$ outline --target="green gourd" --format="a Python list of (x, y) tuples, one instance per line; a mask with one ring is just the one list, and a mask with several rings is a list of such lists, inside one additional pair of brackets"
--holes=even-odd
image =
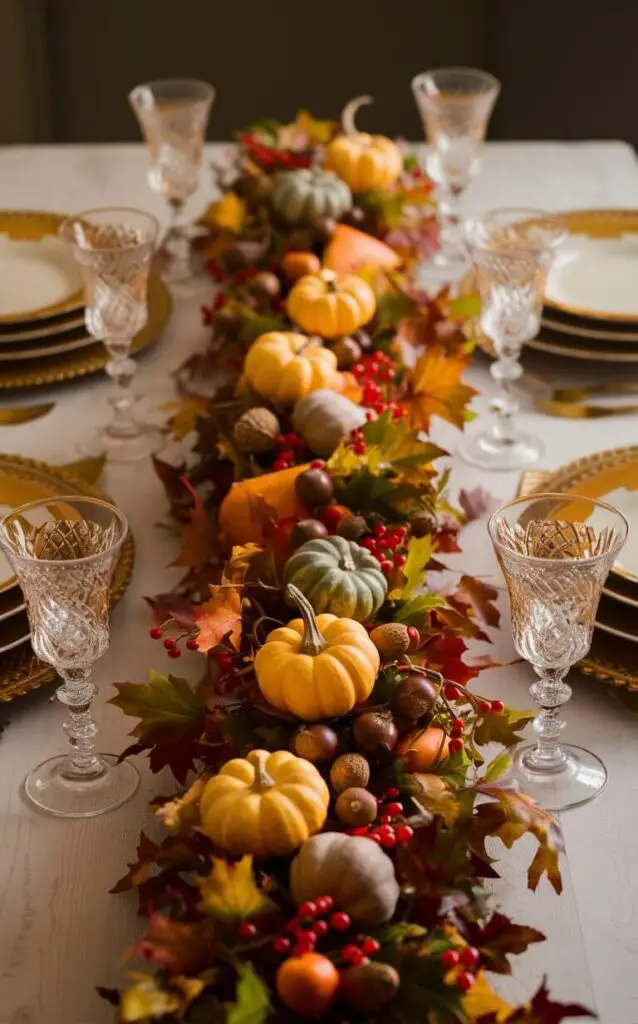
[(348, 186), (334, 174), (321, 168), (304, 168), (280, 174), (275, 184), (271, 201), (273, 209), (281, 219), (292, 225), (308, 224), (323, 218), (333, 218), (339, 221), (352, 205), (352, 196)]
[(387, 592), (387, 582), (378, 562), (367, 550), (356, 543), (339, 536), (331, 536), (327, 538), (307, 541), (289, 559), (285, 567), (285, 583), (295, 585), (306, 597), (316, 613), (328, 613), (365, 622), (381, 607)]

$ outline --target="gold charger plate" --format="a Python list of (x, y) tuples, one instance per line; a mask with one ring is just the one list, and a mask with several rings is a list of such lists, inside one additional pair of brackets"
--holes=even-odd
[[(65, 467), (53, 467), (44, 462), (27, 459), (12, 455), (0, 455), (0, 471), (15, 478), (15, 490), (16, 500), (21, 493), (32, 493), (34, 488), (58, 494), (62, 493), (106, 497), (95, 484), (103, 464), (102, 460), (88, 460)], [(6, 702), (23, 695), (28, 691), (56, 679), (56, 674), (52, 667), (37, 659), (30, 645), (24, 643), (0, 657), (0, 702)], [(116, 604), (123, 596), (131, 579), (135, 555), (135, 546), (133, 537), (130, 531), (124, 542), (116, 568), (111, 589), (112, 605)]]
[[(6, 235), (10, 241), (37, 242), (47, 237), (54, 237), (57, 241), (59, 228), (67, 216), (43, 211), (19, 210), (2, 210), (0, 214), (0, 235)], [(80, 285), (73, 293), (58, 301), (30, 309), (0, 316), (0, 323), (12, 324), (29, 323), (73, 310), (81, 309), (84, 301), (83, 289)], [(63, 247), (65, 243), (60, 240)]]
[[(53, 356), (44, 357), (34, 365), (20, 360), (0, 370), (0, 388), (12, 389), (37, 387), (70, 380), (103, 370), (108, 362), (109, 357), (101, 343), (96, 343), (77, 353), (72, 352)], [(149, 281), (149, 300), (148, 321), (146, 325), (136, 336), (133, 342), (132, 353), (135, 354), (147, 348), (155, 342), (170, 318), (172, 304), (169, 292), (160, 277), (153, 274)]]
[[(525, 343), (523, 347), (548, 354), (592, 362), (629, 363), (638, 363), (638, 344), (634, 350), (628, 347), (615, 349), (606, 344), (596, 348), (594, 343), (590, 341), (590, 346), (572, 344), (567, 337), (563, 343), (550, 338), (546, 334), (537, 337)], [(477, 324), (473, 337), (478, 347), (493, 359), (497, 357), (493, 344)]]
[[(548, 472), (534, 470), (523, 473), (519, 481), (518, 495), (525, 496), (540, 491), (575, 493), (591, 497), (601, 497), (627, 480), (638, 485), (638, 446), (631, 446), (595, 454), (578, 459), (556, 471)], [(599, 630), (595, 630), (590, 653), (577, 665), (580, 671), (607, 684), (638, 692), (638, 661), (635, 643), (631, 640)], [(613, 573), (607, 583), (608, 592), (615, 597)]]
[[(619, 239), (625, 234), (636, 234), (638, 239), (638, 209), (595, 209), (560, 212), (560, 219), (566, 226), (570, 235), (583, 235), (591, 239)], [(546, 295), (545, 303), (548, 308), (596, 321), (602, 320), (617, 323), (638, 324), (638, 307), (635, 312), (627, 313), (586, 307), (563, 300), (553, 299)], [(638, 272), (638, 254), (636, 254), (636, 268)], [(551, 273), (556, 274), (556, 263)], [(549, 283), (551, 287), (551, 274)]]

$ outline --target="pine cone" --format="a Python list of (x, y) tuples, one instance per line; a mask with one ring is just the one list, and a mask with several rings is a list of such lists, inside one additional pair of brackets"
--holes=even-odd
[(260, 453), (268, 451), (274, 446), (276, 437), (280, 432), (280, 425), (275, 415), (266, 408), (259, 407), (248, 410), (235, 422), (233, 429), (233, 439), (240, 451), (247, 453)]

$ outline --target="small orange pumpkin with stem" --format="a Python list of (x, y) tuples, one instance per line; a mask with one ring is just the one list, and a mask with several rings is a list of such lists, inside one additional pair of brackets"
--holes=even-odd
[(342, 115), (343, 134), (338, 136), (330, 142), (326, 149), (325, 158), (325, 167), (336, 173), (350, 188), (353, 193), (358, 194), (389, 187), (397, 180), (403, 168), (403, 157), (396, 143), (387, 137), (360, 132), (356, 128), (354, 120), (357, 111), (361, 106), (374, 102), (370, 96), (360, 96), (347, 103)]

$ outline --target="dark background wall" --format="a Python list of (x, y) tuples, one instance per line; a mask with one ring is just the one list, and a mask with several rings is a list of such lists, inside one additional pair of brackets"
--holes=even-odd
[(207, 0), (0, 0), (0, 141), (96, 142), (139, 138), (137, 126), (126, 102), (126, 93), (138, 82), (158, 77), (185, 76), (206, 78), (216, 86), (217, 96), (209, 131), (210, 138), (228, 139), (232, 131), (263, 114), (286, 119), (305, 106), (318, 115), (335, 116), (349, 97), (365, 92), (375, 95), (376, 110), (362, 114), (361, 123), (382, 131), (418, 139), (422, 133), (408, 84), (415, 73), (435, 65), (462, 64), (487, 68), (499, 77), (504, 85), (491, 128), (492, 138), (622, 138), (638, 143), (636, 40), (638, 36), (637, 0), (435, 0)]

